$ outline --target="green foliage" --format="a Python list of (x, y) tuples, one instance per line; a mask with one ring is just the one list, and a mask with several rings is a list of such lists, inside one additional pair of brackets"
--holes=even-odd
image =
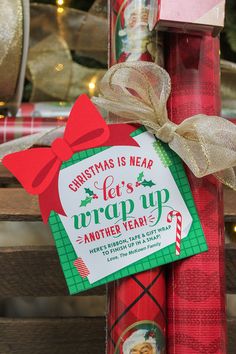
[(147, 187), (151, 187), (155, 185), (155, 182), (154, 184), (152, 180), (148, 181), (147, 181), (145, 178), (143, 182), (141, 182), (141, 184), (142, 186)]
[(145, 173), (141, 172), (138, 177), (137, 180), (139, 182), (141, 182), (144, 176), (144, 174)]
[(85, 206), (86, 206), (91, 203), (91, 202), (93, 198), (91, 197), (87, 197), (83, 200), (81, 200), (81, 202), (80, 207)]
[(90, 196), (93, 196), (94, 194), (94, 193), (91, 189), (87, 188), (85, 188), (85, 192)]

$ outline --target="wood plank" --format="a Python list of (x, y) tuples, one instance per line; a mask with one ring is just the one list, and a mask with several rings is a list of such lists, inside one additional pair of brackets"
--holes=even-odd
[[(68, 292), (66, 284), (60, 265), (58, 256), (54, 246), (44, 247), (43, 245), (38, 247), (26, 247), (4, 248), (0, 248), (0, 296), (4, 297), (13, 296), (59, 296), (68, 295)], [(226, 273), (227, 293), (236, 293), (236, 245), (226, 245)], [(95, 288), (85, 292), (81, 293), (81, 295), (105, 295), (105, 285), (104, 287)]]
[(236, 318), (232, 318), (227, 320), (228, 340), (228, 347), (227, 354), (235, 354), (236, 350)]
[(232, 221), (236, 220), (236, 192), (230, 189), (225, 187), (224, 190), (224, 210), (225, 220), (228, 221)]
[(226, 247), (226, 254), (225, 252), (226, 258), (226, 279), (227, 289), (227, 293), (232, 294), (236, 294), (236, 244), (227, 244)]
[(5, 354), (73, 354), (77, 353), (81, 354), (104, 353), (105, 351), (105, 318), (75, 318), (53, 319), (14, 319), (0, 318), (0, 353)]
[[(51, 246), (41, 246), (37, 247), (26, 247), (4, 248), (0, 248), (0, 297), (17, 296), (47, 296), (68, 295), (68, 289), (61, 268), (58, 256), (55, 247)], [(82, 293), (80, 295), (101, 295), (105, 294), (105, 287), (99, 287)]]
[[(225, 210), (225, 214), (229, 216), (232, 215), (236, 215), (236, 192), (233, 191), (229, 188), (224, 186), (224, 190)], [(7, 170), (0, 162), (0, 186), (3, 185), (12, 183), (15, 184), (19, 184), (19, 183), (9, 170)]]
[[(99, 318), (75, 318), (53, 319), (16, 319), (0, 318), (0, 353), (5, 354), (65, 354), (63, 353), (71, 354), (80, 353), (78, 354), (105, 353), (105, 318), (101, 317)], [(232, 318), (227, 320), (228, 334), (228, 354), (235, 354), (236, 342), (236, 319)]]
[(5, 166), (3, 166), (0, 162), (0, 184), (6, 184), (15, 183), (19, 183), (15, 178), (10, 172), (10, 171), (5, 168)]
[(0, 188), (0, 220), (15, 221), (23, 220), (24, 221), (33, 221), (42, 220), (38, 204), (38, 200), (37, 196), (33, 196), (28, 194), (24, 189), (20, 188)]
[[(30, 195), (21, 188), (0, 188), (0, 220), (17, 221), (21, 220), (24, 221), (33, 221), (42, 220), (38, 204), (38, 200), (37, 196)], [(225, 218), (226, 221), (231, 221), (236, 220), (236, 192), (229, 189), (225, 189), (224, 192)]]

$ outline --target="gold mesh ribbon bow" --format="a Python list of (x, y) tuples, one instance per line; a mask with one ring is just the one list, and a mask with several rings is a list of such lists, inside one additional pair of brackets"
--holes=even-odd
[(236, 190), (236, 126), (228, 121), (220, 117), (214, 117), (201, 114), (190, 117), (178, 125), (170, 121), (167, 114), (166, 104), (171, 90), (171, 82), (168, 73), (163, 69), (154, 63), (142, 62), (136, 62), (132, 63), (124, 63), (113, 66), (105, 75), (100, 84), (100, 97), (93, 97), (93, 102), (100, 107), (104, 108), (120, 117), (118, 123), (139, 123), (144, 125), (159, 139), (168, 144), (172, 150), (176, 152), (187, 165), (196, 177), (202, 177), (213, 173), (221, 182)]

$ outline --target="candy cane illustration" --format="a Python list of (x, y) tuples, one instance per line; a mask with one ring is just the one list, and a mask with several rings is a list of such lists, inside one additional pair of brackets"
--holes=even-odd
[(182, 214), (179, 212), (175, 210), (174, 210), (170, 212), (169, 212), (167, 216), (167, 222), (171, 223), (172, 222), (174, 217), (177, 219), (176, 226), (176, 255), (180, 255), (181, 249), (181, 243), (182, 225)]

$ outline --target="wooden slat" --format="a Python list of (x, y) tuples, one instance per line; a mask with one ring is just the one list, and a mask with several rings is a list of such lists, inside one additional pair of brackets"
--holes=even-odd
[(24, 221), (33, 221), (42, 220), (38, 204), (38, 200), (37, 196), (29, 195), (26, 191), (21, 188), (0, 188), (0, 220), (15, 221), (21, 220)]
[[(13, 296), (59, 296), (68, 295), (68, 292), (64, 277), (61, 269), (58, 256), (56, 250), (53, 246), (45, 247), (39, 246), (41, 247), (27, 247), (5, 248), (0, 248), (0, 296), (4, 297)], [(236, 246), (228, 245), (226, 247), (226, 264), (227, 286), (227, 293), (236, 293)], [(81, 295), (101, 295), (105, 294), (105, 287), (100, 287), (81, 293)]]
[[(18, 189), (4, 189), (0, 189), (0, 205), (6, 206), (0, 211), (0, 220), (40, 220), (41, 218), (37, 202), (37, 198), (30, 196), (20, 188)], [(236, 217), (236, 192), (234, 192), (228, 188), (224, 188), (225, 217), (229, 220)], [(12, 175), (1, 163), (0, 166), (0, 186), (1, 184), (17, 183), (16, 179)]]
[[(30, 195), (21, 188), (0, 188), (0, 220), (4, 220), (15, 221), (19, 220), (26, 221), (34, 221), (41, 220), (41, 217), (38, 205), (38, 197)], [(236, 192), (226, 189), (224, 190), (225, 196), (224, 200), (225, 208), (225, 215), (226, 221), (231, 221), (236, 220)]]
[(234, 244), (227, 244), (226, 247), (226, 279), (227, 289), (227, 293), (232, 294), (236, 294), (236, 245)]
[[(67, 287), (61, 268), (56, 249), (52, 246), (47, 247), (41, 246), (39, 247), (26, 247), (4, 248), (0, 248), (0, 297), (17, 296), (46, 296), (69, 295)], [(83, 295), (101, 295), (105, 293), (105, 287), (99, 287), (80, 294)]]
[[(74, 354), (76, 353), (80, 354), (105, 353), (105, 318), (79, 318), (57, 319), (14, 319), (0, 318), (0, 353), (5, 354)], [(235, 354), (236, 342), (236, 319), (230, 319), (227, 321), (228, 329), (228, 347), (227, 354)]]
[(232, 319), (228, 319), (227, 323), (228, 335), (228, 347), (227, 354), (235, 354), (236, 352), (236, 318), (230, 318)]
[(80, 354), (105, 353), (105, 318), (80, 318), (58, 319), (12, 319), (0, 318), (0, 354), (73, 354), (77, 353)]
[(224, 212), (226, 221), (232, 221), (236, 220), (236, 192), (228, 188), (224, 188)]
[[(38, 198), (27, 193), (21, 188), (0, 188), (0, 220), (18, 221), (16, 220), (33, 221), (42, 220), (39, 209), (38, 202)], [(225, 216), (227, 221), (236, 220), (236, 193), (228, 189), (225, 189)]]
[(14, 183), (18, 183), (18, 182), (15, 178), (10, 172), (11, 171), (7, 170), (0, 162), (0, 184), (7, 184)]

